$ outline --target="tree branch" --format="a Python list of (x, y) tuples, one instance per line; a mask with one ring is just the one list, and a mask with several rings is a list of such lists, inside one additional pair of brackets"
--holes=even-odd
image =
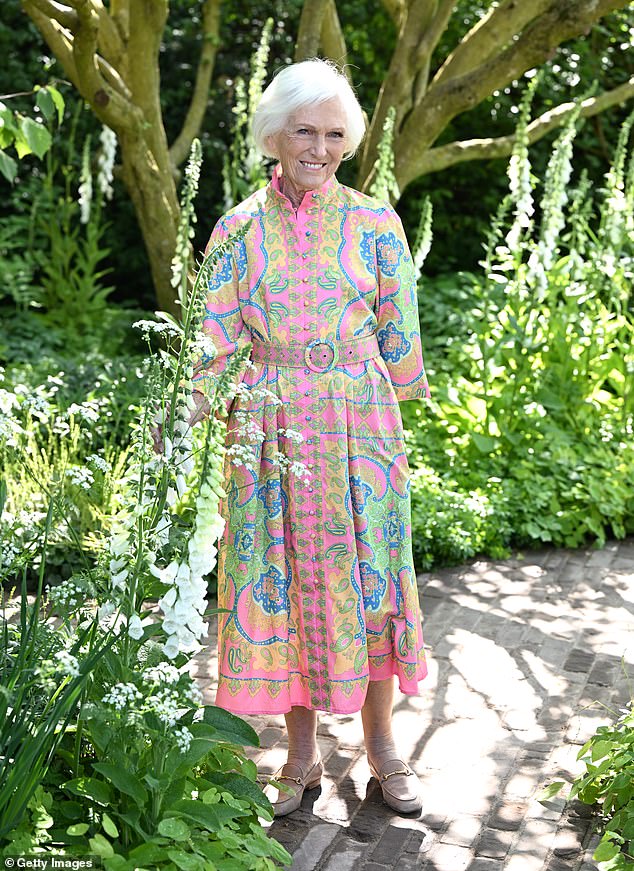
[(428, 86), (432, 55), (439, 41), (446, 30), (455, 7), (455, 0), (439, 0), (436, 11), (429, 25), (420, 42), (417, 54), (417, 61), (421, 68), (417, 78), (414, 93), (414, 103), (418, 103), (426, 91)]
[(438, 84), (450, 78), (456, 78), (463, 75), (484, 63), (495, 53), (499, 53), (515, 35), (520, 33), (525, 26), (552, 6), (553, 0), (505, 0), (496, 7), (492, 7), (489, 11), (464, 37), (438, 70), (432, 84)]
[[(347, 57), (347, 49), (337, 10), (335, 0), (327, 0), (327, 4), (322, 22), (322, 27), (320, 37), (320, 43), (324, 56), (329, 58), (341, 66), (345, 65)], [(348, 70), (344, 68), (346, 75), (350, 79)]]
[(409, 115), (398, 136), (395, 145), (395, 174), (401, 190), (420, 173), (418, 167), (427, 149), (455, 116), (474, 107), (493, 92), (521, 76), (525, 71), (546, 61), (560, 43), (588, 31), (595, 22), (610, 12), (623, 7), (623, 0), (557, 0), (556, 4), (532, 23), (504, 50), (468, 73), (432, 86), (425, 96)]
[[(480, 139), (455, 142), (430, 150), (425, 154), (421, 165), (423, 174), (440, 171), (456, 164), (472, 160), (489, 159), (508, 157), (512, 152), (515, 141), (515, 134), (501, 137)], [(614, 105), (620, 104), (634, 97), (634, 76), (628, 81), (613, 89), (597, 96), (589, 98), (581, 102), (580, 116), (586, 118), (595, 116)], [(531, 122), (527, 129), (529, 143), (533, 144), (553, 130), (561, 126), (576, 107), (576, 102), (566, 102), (550, 110)]]
[(98, 30), (98, 44), (99, 52), (104, 59), (121, 73), (125, 72), (120, 69), (121, 65), (121, 61), (124, 55), (124, 44), (119, 31), (107, 8), (103, 4), (102, 0), (93, 0), (93, 5), (97, 12), (99, 21)]
[(367, 135), (360, 164), (359, 177), (364, 179), (371, 172), (387, 113), (392, 105), (396, 110), (395, 126), (397, 130), (404, 116), (412, 107), (412, 83), (421, 64), (418, 52), (421, 36), (429, 26), (437, 10), (438, 0), (413, 0), (407, 11), (390, 63), (389, 68), (380, 91)]
[(318, 54), (323, 23), (329, 0), (304, 0), (299, 25), (295, 53), (295, 62), (314, 57)]
[(125, 44), (129, 37), (129, 21), (130, 15), (129, 0), (111, 0), (110, 5), (110, 15), (118, 31), (120, 37)]
[(66, 29), (71, 30), (76, 26), (78, 20), (75, 11), (68, 7), (68, 4), (62, 4), (53, 0), (32, 0), (33, 6), (37, 8), (40, 12), (55, 20)]
[(407, 14), (407, 5), (406, 0), (382, 0), (382, 4), (396, 25), (398, 30), (400, 30)]
[(72, 34), (59, 23), (56, 19), (52, 18), (41, 10), (35, 0), (21, 0), (21, 4), (24, 11), (32, 20), (55, 56), (61, 64), (66, 74), (75, 87), (80, 90), (78, 76), (73, 56), (72, 41)]
[(210, 85), (219, 42), (220, 12), (221, 0), (206, 0), (203, 10), (202, 31), (202, 48), (190, 105), (180, 133), (170, 148), (170, 158), (173, 165), (177, 167), (185, 160), (189, 152), (193, 140), (200, 130), (207, 107)]

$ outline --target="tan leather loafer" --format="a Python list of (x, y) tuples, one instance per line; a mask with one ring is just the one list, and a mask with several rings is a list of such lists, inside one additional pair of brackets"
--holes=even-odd
[(368, 760), (371, 773), (378, 780), (382, 790), (383, 798), (387, 805), (398, 812), (405, 813), (421, 812), (422, 808), (422, 799), (420, 791), (420, 782), (415, 774), (401, 759), (387, 760), (377, 771), (372, 762)]
[[(299, 808), (305, 790), (314, 788), (320, 784), (323, 771), (322, 759), (320, 759), (307, 769), (295, 763), (287, 763), (274, 775), (272, 779), (290, 787), (292, 792), (286, 793), (278, 790), (270, 784), (265, 788), (265, 793), (270, 800), (276, 817), (287, 815)], [(273, 801), (270, 794), (272, 792), (277, 793), (277, 799)]]

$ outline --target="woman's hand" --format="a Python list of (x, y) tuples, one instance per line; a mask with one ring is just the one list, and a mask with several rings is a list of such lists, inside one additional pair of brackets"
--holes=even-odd
[[(190, 427), (194, 426), (198, 422), (207, 418), (211, 411), (211, 407), (207, 398), (202, 392), (195, 390), (192, 395), (196, 407), (190, 412), (188, 423)], [(164, 444), (162, 430), (162, 425), (158, 423), (150, 429), (153, 442), (154, 451), (158, 454), (164, 453)], [(166, 406), (166, 415), (169, 415), (169, 405)]]

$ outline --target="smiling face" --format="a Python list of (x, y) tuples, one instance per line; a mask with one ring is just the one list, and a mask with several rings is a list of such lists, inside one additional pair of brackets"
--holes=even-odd
[(285, 128), (269, 139), (273, 150), (283, 168), (282, 189), (295, 206), (299, 205), (305, 192), (321, 187), (339, 168), (346, 146), (346, 120), (344, 111), (339, 100), (335, 98), (321, 103), (305, 106), (289, 117)]

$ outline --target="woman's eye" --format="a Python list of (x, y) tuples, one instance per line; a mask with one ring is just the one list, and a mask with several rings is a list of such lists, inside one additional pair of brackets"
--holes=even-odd
[(310, 132), (305, 128), (299, 128), (296, 132), (300, 135), (306, 135)]
[(332, 131), (330, 134), (331, 137), (336, 138), (342, 139), (344, 134), (340, 131)]

